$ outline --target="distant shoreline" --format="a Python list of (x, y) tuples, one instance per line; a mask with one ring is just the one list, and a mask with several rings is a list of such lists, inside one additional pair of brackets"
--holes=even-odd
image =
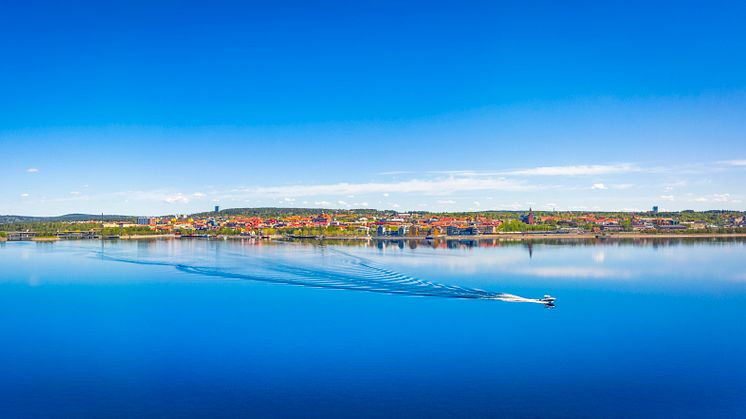
[[(584, 240), (633, 239), (718, 238), (746, 238), (746, 233), (666, 233), (658, 234), (636, 233), (612, 233), (608, 234), (596, 233), (576, 233), (568, 234), (546, 233), (502, 233), (500, 234), (464, 236), (450, 236), (446, 235), (434, 237), (414, 236), (335, 236), (313, 237), (297, 237), (277, 235), (260, 237), (254, 236), (228, 236), (190, 237), (171, 234), (143, 235), (134, 235), (104, 238), (104, 240), (150, 240), (173, 239), (216, 240), (288, 240), (292, 241), (313, 240), (380, 241), (421, 240), (428, 240), (432, 241), (441, 240), (453, 241), (458, 240), (488, 240), (511, 241), (524, 241), (552, 239), (557, 240)], [(28, 240), (12, 240), (16, 241), (52, 242), (61, 241), (90, 240), (101, 240), (101, 238), (89, 239), (70, 239), (55, 237), (35, 237)], [(0, 242), (10, 242), (6, 237), (0, 237)]]

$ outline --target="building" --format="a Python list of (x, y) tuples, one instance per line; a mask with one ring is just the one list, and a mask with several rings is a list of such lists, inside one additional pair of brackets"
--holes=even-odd
[(520, 220), (526, 224), (533, 225), (535, 224), (535, 217), (533, 212), (531, 208), (530, 208), (528, 213), (529, 214), (520, 216)]
[(138, 217), (137, 220), (136, 224), (139, 225), (149, 225), (150, 223), (150, 218), (148, 217)]
[(652, 212), (654, 213), (658, 213), (659, 211), (659, 207), (657, 206), (653, 206), (652, 208)]
[(449, 236), (469, 236), (478, 235), (481, 233), (477, 227), (473, 226), (462, 228), (455, 226), (447, 226), (446, 233)]
[(214, 208), (214, 212), (217, 213), (221, 212), (220, 211), (220, 206), (215, 206)]
[(330, 215), (323, 213), (315, 217), (311, 220), (314, 225), (317, 226), (321, 226), (326, 227), (330, 226), (332, 219)]

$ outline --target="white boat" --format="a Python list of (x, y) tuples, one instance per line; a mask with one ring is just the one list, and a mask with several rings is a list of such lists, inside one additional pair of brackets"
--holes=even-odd
[(540, 299), (540, 301), (547, 303), (554, 303), (556, 300), (556, 298), (551, 296), (552, 295), (545, 294), (543, 298)]

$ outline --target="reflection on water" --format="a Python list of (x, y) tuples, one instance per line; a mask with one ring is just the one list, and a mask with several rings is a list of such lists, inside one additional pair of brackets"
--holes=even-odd
[[(411, 249), (417, 249), (418, 247), (448, 249), (492, 248), (509, 247), (524, 247), (530, 255), (535, 245), (557, 245), (573, 247), (602, 246), (621, 246), (650, 247), (654, 248), (698, 244), (719, 245), (724, 246), (734, 243), (743, 243), (746, 239), (739, 237), (689, 237), (675, 238), (667, 237), (661, 238), (645, 237), (643, 238), (606, 238), (602, 239), (592, 238), (562, 239), (545, 238), (537, 239), (506, 238), (474, 239), (375, 239), (376, 248), (383, 249), (394, 246), (403, 249), (407, 247)], [(343, 240), (325, 240), (326, 243), (350, 246), (368, 246), (367, 241)], [(296, 240), (300, 242), (309, 242), (312, 240)]]

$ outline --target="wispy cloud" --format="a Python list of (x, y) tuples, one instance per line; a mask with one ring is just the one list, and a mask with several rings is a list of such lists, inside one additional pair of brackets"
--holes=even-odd
[(328, 195), (337, 196), (377, 194), (382, 194), (386, 196), (390, 193), (417, 193), (433, 195), (447, 194), (456, 192), (489, 190), (500, 191), (528, 191), (541, 189), (541, 185), (533, 185), (520, 181), (498, 177), (481, 178), (465, 177), (450, 177), (438, 179), (416, 179), (401, 181), (390, 182), (346, 183), (303, 185), (264, 186), (244, 189), (244, 193), (260, 195), (277, 196), (307, 196)]
[(409, 174), (413, 172), (409, 171), (387, 171), (385, 172), (380, 172), (379, 175), (396, 175)]
[(638, 172), (654, 169), (643, 169), (640, 165), (631, 163), (619, 163), (615, 164), (576, 165), (556, 166), (545, 166), (504, 170), (491, 171), (469, 170), (454, 170), (432, 171), (427, 173), (436, 174), (440, 174), (469, 177), (490, 176), (587, 176), (596, 175), (619, 174)]
[(746, 167), (746, 159), (743, 159), (739, 160), (730, 160), (718, 162), (721, 164), (727, 166), (742, 167)]
[(501, 173), (507, 175), (536, 176), (581, 176), (596, 175), (617, 174), (643, 171), (637, 164), (624, 163), (622, 164), (598, 165), (581, 165), (559, 166), (550, 166), (513, 170)]
[(598, 190), (606, 190), (609, 188), (602, 183), (594, 183), (591, 187), (591, 189)]
[(190, 202), (190, 199), (186, 195), (179, 193), (170, 195), (164, 197), (164, 201), (168, 203), (183, 203), (185, 204)]
[(690, 202), (704, 203), (708, 202), (719, 203), (735, 203), (737, 204), (742, 202), (742, 200), (735, 196), (729, 193), (716, 193), (703, 196), (697, 196), (692, 199), (689, 199)]
[(39, 171), (39, 169), (37, 168), (29, 168), (25, 171), (28, 173), (38, 173)]

